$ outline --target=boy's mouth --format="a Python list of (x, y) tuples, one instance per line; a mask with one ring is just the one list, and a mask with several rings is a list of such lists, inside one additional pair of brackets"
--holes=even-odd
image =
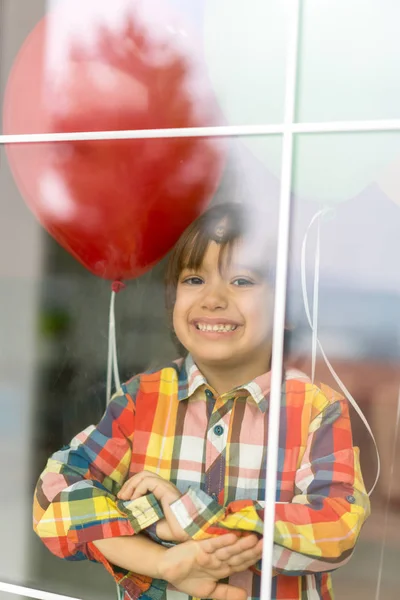
[(225, 324), (221, 323), (211, 324), (198, 322), (194, 324), (197, 330), (208, 332), (212, 332), (225, 333), (237, 330), (238, 324)]
[(198, 331), (212, 336), (213, 335), (225, 334), (225, 335), (234, 333), (241, 325), (241, 323), (228, 319), (222, 317), (212, 318), (202, 317), (204, 318), (193, 319), (191, 322), (192, 326)]

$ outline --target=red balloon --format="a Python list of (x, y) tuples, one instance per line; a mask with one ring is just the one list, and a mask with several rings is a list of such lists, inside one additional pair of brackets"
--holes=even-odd
[[(106, 3), (99, 0), (67, 0), (59, 8), (45, 17), (28, 37), (17, 57), (7, 85), (4, 110), (4, 133), (9, 134), (151, 129), (218, 125), (218, 109), (197, 53), (188, 44), (187, 32), (166, 9), (166, 4), (156, 5), (155, 0), (114, 0)], [(126, 279), (140, 276), (167, 253), (190, 222), (206, 208), (220, 180), (224, 159), (220, 140), (208, 138), (184, 138), (58, 142), (7, 145), (7, 153), (16, 182), (26, 202), (40, 222), (59, 243), (94, 274), (109, 279)]]

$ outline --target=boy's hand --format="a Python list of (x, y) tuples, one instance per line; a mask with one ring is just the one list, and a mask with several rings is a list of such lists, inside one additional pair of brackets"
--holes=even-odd
[(257, 562), (262, 557), (262, 541), (254, 535), (238, 538), (232, 533), (200, 541), (191, 540), (171, 548), (164, 553), (159, 565), (159, 577), (167, 581), (179, 590), (189, 595), (202, 598), (212, 598), (216, 600), (246, 600), (247, 594), (243, 589), (226, 584), (220, 584), (219, 580), (229, 576), (236, 572), (242, 572)]
[(133, 500), (143, 496), (150, 492), (153, 493), (156, 498), (160, 503), (164, 513), (165, 518), (159, 521), (156, 528), (157, 534), (162, 540), (181, 542), (191, 539), (179, 524), (170, 508), (170, 504), (179, 499), (182, 495), (176, 487), (172, 483), (149, 471), (143, 471), (135, 475), (125, 482), (118, 494), (118, 498), (122, 500)]

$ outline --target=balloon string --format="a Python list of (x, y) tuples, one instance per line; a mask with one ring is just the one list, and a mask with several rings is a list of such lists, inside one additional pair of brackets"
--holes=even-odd
[(399, 388), (397, 407), (397, 412), (392, 452), (390, 472), (390, 476), (388, 493), (386, 501), (386, 506), (384, 522), (383, 535), (380, 557), (378, 575), (376, 591), (375, 600), (379, 600), (380, 596), (382, 577), (384, 560), (385, 548), (388, 526), (388, 517), (391, 499), (394, 476), (394, 469), (399, 431), (400, 431), (400, 386)]
[(115, 298), (115, 292), (112, 290), (111, 295), (109, 314), (108, 346), (107, 369), (107, 377), (106, 396), (107, 404), (110, 402), (111, 398), (112, 383), (113, 363), (113, 338), (115, 338), (115, 319), (113, 318), (114, 314)]
[(319, 297), (319, 283), (320, 261), (320, 218), (317, 221), (317, 239), (315, 257), (314, 277), (313, 300), (313, 317), (312, 324), (313, 322), (312, 333), (312, 382), (314, 383), (315, 379), (315, 375), (317, 352), (317, 345), (318, 319)]
[[(113, 282), (112, 287), (109, 312), (108, 350), (107, 365), (106, 401), (108, 406), (112, 396), (112, 379), (114, 376), (114, 382), (116, 390), (119, 390), (121, 386), (119, 374), (117, 355), (115, 319), (115, 302), (116, 294), (125, 286), (120, 282)], [(124, 600), (124, 591), (117, 583), (116, 590), (117, 600)]]
[[(311, 320), (310, 307), (309, 309), (306, 275), (306, 250), (309, 233), (315, 221), (319, 221), (322, 216), (329, 212), (329, 209), (323, 209), (315, 214), (310, 223), (307, 229), (302, 243), (301, 256), (301, 279), (303, 300), (305, 311), (313, 336), (312, 361), (314, 374), (316, 359), (316, 351), (318, 346), (325, 363), (339, 388), (353, 407), (364, 424), (372, 439), (376, 451), (377, 459), (377, 474), (373, 486), (367, 495), (371, 495), (375, 488), (379, 479), (381, 468), (380, 456), (375, 438), (371, 428), (366, 418), (354, 398), (339, 377), (333, 368), (325, 353), (317, 334), (315, 311), (318, 306), (318, 297), (319, 273), (314, 273), (314, 301), (317, 300), (317, 306), (314, 305), (313, 316), (313, 321)], [(319, 270), (319, 248), (320, 242), (318, 234), (317, 243), (317, 254), (315, 258), (315, 268)]]
[(108, 348), (107, 367), (106, 399), (108, 405), (112, 396), (112, 384), (114, 379), (115, 390), (119, 390), (121, 386), (118, 363), (116, 338), (115, 315), (115, 299), (118, 292), (126, 286), (120, 282), (113, 282), (110, 302), (109, 315)]
[[(115, 310), (113, 310), (113, 315), (112, 314), (113, 322), (113, 332), (112, 339), (113, 349), (112, 347), (113, 353), (113, 369), (115, 389), (118, 390), (121, 388), (121, 384), (120, 380), (118, 363), (117, 352), (116, 340), (115, 319)], [(114, 294), (114, 304), (115, 306), (115, 293), (113, 292), (111, 293)], [(116, 307), (113, 305), (113, 309)]]

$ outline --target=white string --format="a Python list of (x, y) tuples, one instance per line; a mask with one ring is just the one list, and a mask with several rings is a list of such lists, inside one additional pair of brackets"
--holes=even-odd
[(285, 113), (284, 120), (285, 124), (282, 148), (281, 182), (276, 269), (271, 369), (271, 386), (268, 417), (268, 442), (266, 468), (264, 525), (263, 530), (263, 537), (262, 570), (260, 596), (261, 600), (271, 600), (275, 515), (279, 442), (280, 414), (283, 362), (285, 318), (287, 287), (287, 276), (289, 253), (289, 240), (293, 151), (293, 137), (291, 129), (295, 114), (297, 62), (300, 9), (300, 0), (293, 0), (288, 5), (287, 24), (288, 42), (286, 77)]
[(397, 412), (392, 452), (392, 456), (390, 472), (390, 477), (387, 500), (386, 501), (386, 509), (385, 514), (383, 535), (380, 558), (377, 584), (375, 600), (379, 600), (380, 596), (382, 578), (383, 568), (385, 549), (385, 545), (387, 536), (388, 522), (388, 517), (390, 506), (394, 476), (394, 467), (396, 456), (396, 452), (399, 432), (400, 430), (400, 387), (399, 389), (397, 408)]
[(114, 350), (115, 328), (115, 318), (114, 314), (115, 304), (115, 297), (116, 293), (112, 290), (111, 295), (109, 313), (108, 345), (107, 370), (106, 398), (107, 404), (110, 402), (112, 394), (112, 382)]
[[(316, 343), (327, 366), (336, 383), (340, 389), (356, 411), (365, 426), (371, 437), (375, 447), (377, 458), (377, 474), (373, 486), (367, 495), (371, 495), (377, 484), (380, 474), (381, 466), (380, 461), (380, 457), (377, 444), (371, 428), (366, 418), (353, 397), (333, 368), (326, 355), (314, 329), (314, 324), (311, 319), (308, 299), (305, 262), (306, 264), (306, 250), (309, 233), (315, 221), (319, 221), (321, 217), (327, 213), (330, 209), (322, 209), (314, 215), (307, 229), (303, 240), (301, 254), (301, 278), (303, 299), (306, 316), (311, 329), (315, 337)], [(319, 272), (314, 272), (314, 297), (319, 284)], [(313, 346), (313, 352), (312, 361), (315, 362), (316, 358)]]
[(113, 326), (112, 327), (113, 332), (112, 339), (112, 353), (113, 359), (112, 359), (115, 390), (119, 390), (121, 388), (121, 384), (120, 380), (118, 363), (117, 352), (116, 336), (115, 317), (115, 292), (112, 292), (114, 299), (112, 315)]
[(107, 376), (106, 395), (107, 405), (110, 401), (112, 396), (112, 384), (114, 379), (115, 390), (119, 390), (121, 386), (117, 355), (116, 335), (115, 318), (115, 302), (116, 292), (112, 290), (111, 294), (109, 314), (108, 350), (107, 365)]
[(320, 218), (317, 221), (317, 238), (315, 256), (314, 278), (313, 301), (313, 313), (312, 344), (312, 381), (314, 384), (315, 375), (317, 352), (318, 315), (319, 303), (319, 282), (320, 260)]
[[(110, 299), (109, 318), (108, 345), (107, 370), (106, 397), (107, 406), (112, 398), (112, 383), (114, 378), (115, 389), (119, 390), (121, 386), (119, 372), (117, 356), (116, 334), (115, 319), (115, 304), (116, 292), (112, 290)], [(124, 596), (124, 592), (117, 583), (116, 587), (117, 595), (117, 600), (123, 600)]]

